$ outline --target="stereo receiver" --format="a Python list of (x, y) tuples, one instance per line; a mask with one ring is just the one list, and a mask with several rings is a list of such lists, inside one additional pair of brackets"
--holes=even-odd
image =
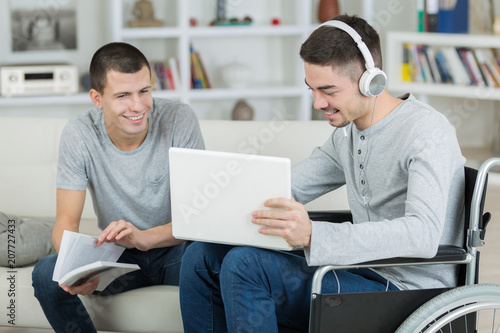
[(78, 70), (76, 66), (70, 65), (54, 64), (56, 65), (36, 65), (14, 66), (2, 66), (0, 69), (0, 94), (6, 97), (19, 96), (58, 94), (70, 94), (78, 92), (79, 85)]

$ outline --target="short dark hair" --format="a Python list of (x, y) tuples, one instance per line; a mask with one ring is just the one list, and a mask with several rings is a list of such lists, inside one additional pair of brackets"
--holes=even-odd
[(142, 52), (135, 47), (127, 43), (119, 42), (112, 42), (100, 47), (95, 53), (91, 60), (89, 72), (91, 88), (102, 94), (106, 85), (106, 79), (108, 71), (112, 70), (124, 73), (136, 73), (146, 65), (151, 75), (149, 63), (147, 59)]
[[(365, 68), (365, 61), (363, 56), (353, 39), (346, 33), (339, 29), (328, 26), (324, 26), (315, 30), (302, 45), (300, 51), (300, 57), (307, 63), (323, 66), (331, 66), (336, 68), (343, 74), (349, 76), (353, 82), (358, 81)], [(339, 15), (332, 19), (341, 21), (347, 24), (357, 31), (367, 46), (373, 58), (375, 67), (382, 69), (382, 58), (379, 34), (363, 19), (357, 16)]]

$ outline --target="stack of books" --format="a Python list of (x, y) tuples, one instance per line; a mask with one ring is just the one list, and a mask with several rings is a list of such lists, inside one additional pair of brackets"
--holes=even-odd
[(500, 57), (496, 55), (492, 49), (486, 48), (470, 48), (446, 46), (438, 47), (423, 45), (417, 45), (409, 43), (404, 44), (402, 70), (402, 80), (407, 82), (428, 83), (448, 83), (466, 86), (495, 87), (500, 87)]
[(418, 25), (417, 30), (421, 32), (460, 33), (468, 33), (469, 9), (469, 0), (416, 0), (417, 16)]
[(171, 57), (164, 61), (155, 61), (150, 63), (151, 71), (152, 90), (176, 90), (181, 88), (179, 70), (178, 68), (177, 59), (173, 57)]
[(211, 88), (211, 84), (204, 66), (202, 62), (198, 51), (195, 50), (193, 46), (190, 46), (190, 54), (191, 76), (191, 88), (196, 89), (204, 89)]

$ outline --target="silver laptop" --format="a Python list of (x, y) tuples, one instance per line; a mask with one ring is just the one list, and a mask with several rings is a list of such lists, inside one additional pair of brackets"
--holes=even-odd
[(285, 158), (179, 148), (170, 148), (169, 153), (172, 217), (173, 237), (184, 239), (234, 245), (245, 245), (280, 250), (289, 250), (293, 248), (281, 237), (261, 234), (257, 232), (261, 226), (255, 225), (251, 222), (253, 210), (269, 209), (263, 206), (265, 200), (275, 197), (291, 197), (290, 160)]

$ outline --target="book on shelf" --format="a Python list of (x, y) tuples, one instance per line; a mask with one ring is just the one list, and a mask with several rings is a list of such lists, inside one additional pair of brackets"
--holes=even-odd
[(170, 71), (172, 77), (173, 85), (173, 90), (177, 90), (181, 88), (179, 69), (177, 61), (177, 59), (171, 56), (168, 60), (168, 67)]
[(438, 50), (435, 55), (438, 68), (442, 82), (443, 83), (452, 83), (452, 85), (455, 81), (450, 67), (446, 60), (442, 51)]
[(440, 8), (440, 0), (425, 0), (426, 30), (428, 32), (438, 32), (438, 15)]
[(425, 50), (427, 60), (429, 64), (431, 74), (435, 83), (441, 83), (443, 82), (436, 59), (435, 50), (431, 47), (427, 47)]
[(416, 44), (410, 43), (411, 44), (407, 44), (409, 50), (408, 54), (409, 58), (409, 64), (411, 76), (410, 76), (412, 81), (415, 82), (423, 82), (423, 78), (422, 73), (420, 58), (418, 54), (418, 49)]
[(448, 63), (452, 73), (453, 73), (454, 83), (460, 85), (470, 85), (472, 82), (460, 57), (458, 53), (456, 47), (443, 47), (442, 49), (446, 62)]
[(416, 0), (417, 23), (417, 31), (420, 32), (424, 32), (426, 31), (425, 24), (425, 0)]
[(500, 86), (500, 61), (497, 61), (495, 56), (493, 50), (489, 49), (482, 49), (482, 54), (483, 54), (485, 58), (485, 62), (489, 70), (497, 84), (497, 86)]
[(206, 89), (211, 88), (211, 84), (207, 73), (204, 65), (201, 59), (199, 52), (195, 50), (193, 46), (190, 46), (190, 55), (191, 77), (192, 78), (191, 87), (194, 89)]
[(440, 46), (417, 45), (410, 43), (403, 43), (402, 73), (402, 82), (431, 83), (449, 83), (458, 85), (484, 87), (500, 87), (500, 60), (492, 49), (484, 48)]
[(63, 285), (74, 286), (78, 286), (98, 276), (100, 281), (96, 291), (102, 291), (114, 280), (124, 274), (140, 269), (137, 264), (117, 263), (118, 259), (125, 249), (125, 248), (114, 243), (104, 243), (99, 247), (95, 246), (98, 238), (83, 234), (64, 230), (62, 240), (53, 274), (53, 280)]
[(477, 60), (472, 49), (468, 48), (456, 48), (464, 64), (473, 85), (480, 86), (484, 86), (486, 85)]
[(405, 42), (403, 49), (403, 56), (402, 69), (401, 67), (402, 73), (402, 80), (405, 82), (412, 81), (413, 79), (413, 75), (412, 70), (410, 64), (410, 53), (409, 44)]
[(437, 18), (437, 32), (444, 33), (468, 33), (469, 27), (469, 0), (439, 0), (440, 4), (438, 13)]
[(460, 33), (468, 33), (468, 27), (469, 5), (469, 0), (416, 0), (417, 26), (417, 31), (422, 32)]
[(176, 57), (171, 57), (163, 61), (156, 61), (150, 62), (151, 72), (152, 90), (176, 90), (180, 88), (180, 79), (178, 66)]
[(425, 46), (421, 46), (419, 47), (418, 48), (418, 59), (420, 62), (422, 74), (423, 82), (434, 82), (434, 79), (432, 75), (430, 66), (427, 55), (427, 47)]

